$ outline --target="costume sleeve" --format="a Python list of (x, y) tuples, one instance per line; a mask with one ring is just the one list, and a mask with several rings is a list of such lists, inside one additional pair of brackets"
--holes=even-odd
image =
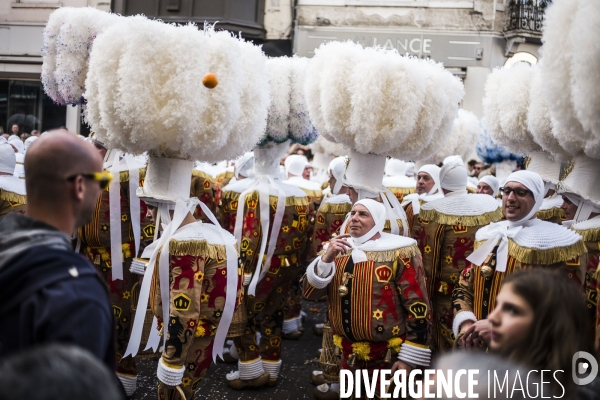
[(409, 237), (412, 237), (412, 235), (414, 224), (414, 214), (413, 209), (412, 202), (408, 202), (405, 206), (404, 208), (406, 215), (409, 227), (408, 226), (409, 232)]
[(398, 260), (398, 270), (396, 276), (396, 284), (399, 290), (402, 304), (406, 311), (406, 338), (397, 357), (401, 360), (412, 365), (428, 366), (430, 362), (431, 354), (430, 346), (432, 341), (432, 317), (430, 304), (425, 283), (425, 277), (420, 254), (412, 257)]
[(157, 375), (160, 381), (169, 386), (176, 386), (180, 384), (185, 370), (184, 364), (189, 350), (194, 340), (200, 314), (200, 307), (203, 290), (203, 281), (205, 265), (205, 258), (192, 256), (170, 256), (170, 283), (169, 287), (170, 311), (168, 324), (164, 334), (167, 334), (166, 344), (157, 368)]
[(333, 278), (335, 271), (335, 266), (334, 262), (328, 263), (321, 262), (321, 257), (318, 257), (308, 266), (306, 274), (303, 280), (303, 296), (309, 300), (317, 300), (326, 295), (327, 293), (327, 287)]
[(478, 321), (473, 311), (474, 297), (474, 274), (477, 267), (471, 264), (470, 263), (463, 271), (460, 276), (459, 283), (454, 289), (452, 295), (452, 301), (454, 313), (453, 330), (455, 337), (458, 336), (460, 325), (464, 322), (469, 320), (474, 322)]

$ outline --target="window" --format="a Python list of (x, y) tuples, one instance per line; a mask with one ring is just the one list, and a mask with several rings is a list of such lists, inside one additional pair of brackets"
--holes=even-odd
[(41, 131), (60, 127), (65, 125), (66, 121), (66, 106), (57, 105), (44, 93), (40, 82), (32, 81), (6, 80), (0, 80), (0, 126), (6, 132), (10, 132), (12, 125), (18, 124), (20, 133), (26, 132), (28, 133), (35, 129)]

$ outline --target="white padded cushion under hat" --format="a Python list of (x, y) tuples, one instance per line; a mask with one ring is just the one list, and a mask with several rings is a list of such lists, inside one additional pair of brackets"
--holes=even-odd
[(0, 172), (4, 173), (13, 174), (15, 170), (16, 158), (14, 150), (12, 146), (7, 143), (0, 143)]
[(467, 183), (468, 179), (467, 175), (467, 171), (462, 162), (456, 161), (446, 163), (441, 169), (440, 172), (440, 184), (441, 188), (446, 190), (455, 191), (466, 190)]

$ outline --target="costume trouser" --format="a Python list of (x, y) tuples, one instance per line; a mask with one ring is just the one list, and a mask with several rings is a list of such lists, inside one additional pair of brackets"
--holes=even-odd
[(116, 337), (115, 349), (116, 353), (117, 367), (116, 371), (124, 385), (126, 380), (132, 380), (134, 386), (137, 373), (135, 359), (130, 356), (123, 358), (125, 352), (130, 338), (132, 323), (131, 297), (134, 284), (139, 281), (140, 275), (134, 274), (129, 271), (132, 260), (131, 255), (124, 252), (123, 265), (123, 280), (112, 280), (112, 266), (110, 258), (110, 249), (100, 248), (91, 248), (89, 247), (84, 249), (84, 253), (92, 262), (103, 277), (109, 289), (109, 295), (113, 311), (115, 323)]
[[(301, 319), (302, 295), (302, 288), (300, 282), (300, 280), (305, 271), (303, 268), (297, 268), (296, 274), (292, 277), (285, 301), (284, 310), (284, 323), (286, 326), (285, 333), (290, 333), (297, 330), (301, 326), (300, 317)], [(296, 328), (294, 329), (293, 323), (296, 323)]]
[[(245, 299), (248, 318), (248, 323), (243, 335), (234, 339), (234, 343), (241, 361), (246, 362), (255, 360), (261, 357), (263, 361), (279, 361), (281, 357), (281, 341), (284, 316), (284, 307), (287, 293), (292, 280), (297, 277), (301, 267), (297, 264), (276, 266), (273, 259), (269, 273), (257, 284), (255, 296), (250, 296), (246, 294)], [(256, 342), (256, 332), (261, 334), (260, 343)]]
[[(381, 353), (381, 357), (375, 357), (371, 360), (367, 361), (356, 359), (353, 366), (348, 365), (348, 358), (350, 354), (342, 351), (341, 370), (348, 370), (352, 371), (353, 376), (356, 376), (355, 371), (359, 369), (368, 371), (368, 376), (372, 378), (374, 370), (390, 370), (394, 361), (396, 360), (397, 353), (392, 355), (392, 362), (388, 362), (384, 361), (385, 353)], [(357, 396), (356, 385), (350, 399), (380, 399), (380, 381), (379, 374), (375, 387), (375, 397), (369, 397), (366, 395), (365, 386), (361, 385), (359, 397)], [(354, 382), (355, 386), (356, 382)]]
[[(186, 399), (190, 400), (194, 398), (194, 394), (208, 370), (212, 362), (212, 354), (213, 350), (214, 336), (207, 336), (203, 337), (195, 337), (188, 353), (185, 364), (185, 370), (180, 387), (185, 395)], [(181, 396), (175, 387), (165, 385), (159, 382), (158, 389), (158, 399), (163, 400), (181, 400)]]
[(433, 330), (435, 351), (440, 354), (451, 351), (454, 343), (454, 335), (452, 329), (453, 319), (453, 315), (451, 291), (447, 294), (439, 291), (432, 294), (433, 299), (434, 321)]

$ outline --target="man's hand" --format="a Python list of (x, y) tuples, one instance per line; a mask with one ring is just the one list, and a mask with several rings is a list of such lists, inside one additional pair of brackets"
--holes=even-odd
[[(465, 349), (470, 349), (481, 348), (485, 346), (490, 343), (491, 337), (491, 323), (486, 319), (484, 319), (471, 324), (465, 331), (465, 333), (461, 340), (461, 347)], [(461, 327), (461, 331), (463, 331), (464, 323)]]
[(329, 243), (326, 251), (321, 258), (324, 263), (328, 263), (333, 262), (336, 256), (340, 253), (345, 253), (348, 249), (352, 247), (346, 239), (351, 236), (347, 234), (343, 234), (331, 239)]
[(397, 370), (406, 370), (407, 375), (408, 374), (412, 371), (413, 367), (412, 367), (406, 363), (400, 360), (397, 360), (392, 366), (391, 373), (392, 377)]

